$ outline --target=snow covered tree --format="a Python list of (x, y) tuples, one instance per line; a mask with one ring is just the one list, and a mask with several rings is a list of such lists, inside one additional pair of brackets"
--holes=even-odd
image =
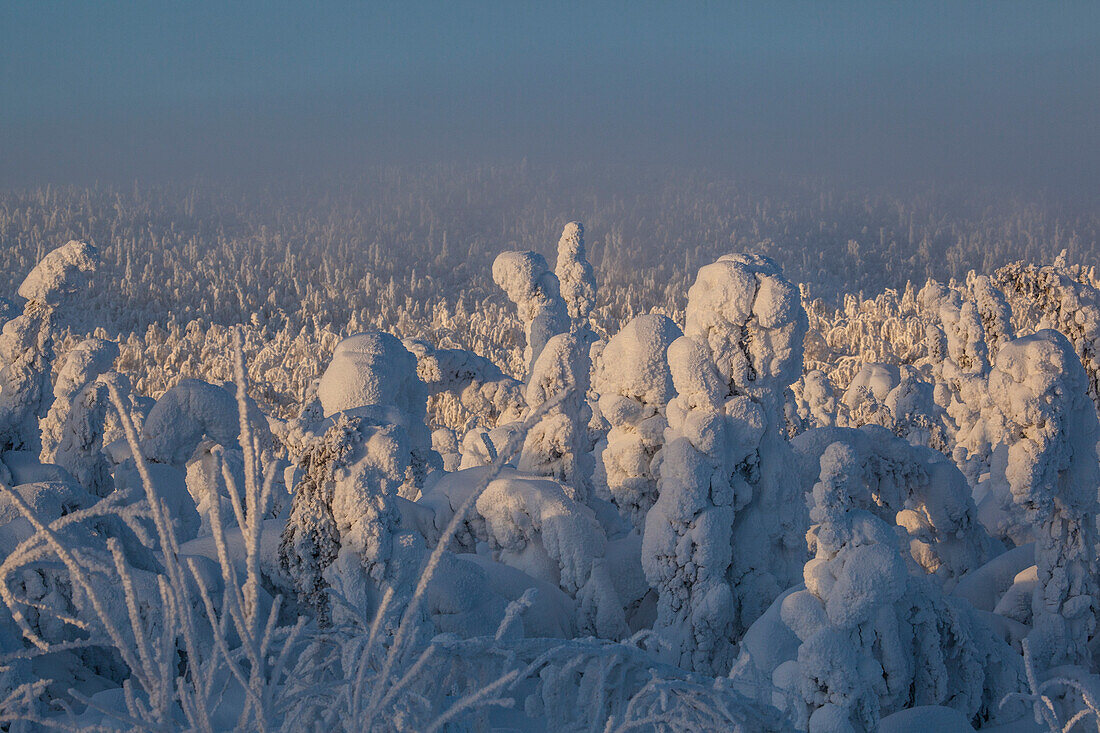
[(527, 433), (518, 464), (520, 470), (553, 477), (565, 483), (573, 493), (573, 498), (582, 503), (587, 501), (592, 492), (592, 476), (594, 461), (591, 455), (587, 429), (591, 413), (586, 399), (591, 372), (588, 341), (577, 331), (553, 336), (539, 355), (527, 383), (526, 401), (532, 411), (552, 400), (558, 400)]
[(416, 373), (427, 388), (429, 398), (445, 393), (453, 394), (465, 410), (472, 416), (494, 422), (509, 422), (519, 418), (525, 406), (523, 383), (504, 374), (498, 366), (489, 360), (465, 349), (434, 347), (422, 339), (404, 339), (402, 343), (417, 359)]
[(928, 574), (949, 590), (959, 578), (982, 565), (990, 556), (994, 544), (981, 524), (965, 478), (951, 459), (925, 446), (913, 444), (876, 425), (868, 425), (857, 430), (846, 428), (824, 428), (807, 431), (793, 440), (792, 445), (800, 460), (802, 484), (809, 493), (819, 477), (822, 455), (834, 444), (844, 448), (859, 467), (859, 479), (870, 488), (851, 496), (855, 508), (872, 513), (897, 532), (905, 555), (913, 572)]
[(758, 255), (728, 255), (701, 269), (688, 297), (685, 334), (668, 348), (668, 360), (677, 397), (667, 405), (669, 427), (660, 465), (659, 497), (647, 516), (643, 542), (643, 568), (659, 595), (656, 627), (674, 662), (699, 671), (729, 667), (732, 640), (793, 580), (802, 561), (803, 514), (789, 509), (799, 504), (800, 488), (783, 475), (791, 450), (784, 437), (784, 390), (799, 377), (807, 320), (796, 288), (783, 278), (774, 262)]
[(1089, 282), (1087, 275), (1081, 268), (1067, 267), (1064, 262), (1043, 266), (1020, 262), (1012, 263), (997, 270), (995, 280), (1008, 299), (1020, 333), (1050, 328), (1060, 331), (1071, 343), (1085, 370), (1088, 381), (1088, 394), (1100, 410), (1100, 290), (1095, 282)]
[(567, 488), (553, 481), (517, 477), (501, 477), (490, 484), (477, 500), (476, 505), (492, 548), (502, 562), (560, 586), (570, 596), (577, 599), (577, 628), (580, 633), (615, 639), (623, 638), (629, 634), (622, 602), (617, 593), (608, 568), (606, 535), (591, 509), (569, 496)]
[(943, 595), (927, 578), (908, 574), (893, 531), (884, 521), (858, 506), (870, 504), (873, 487), (868, 484), (862, 461), (847, 445), (832, 444), (822, 453), (820, 479), (814, 486), (807, 543), (814, 556), (803, 569), (806, 588), (784, 595), (779, 612), (781, 623), (799, 639), (797, 654), (773, 667), (772, 678), (777, 688), (788, 691), (794, 723), (811, 731), (875, 731), (882, 715), (919, 705), (942, 705), (957, 709), (969, 720), (986, 720), (996, 715), (1001, 697), (1019, 684), (1022, 669), (1011, 648), (988, 629), (965, 603)]
[[(725, 455), (730, 427), (723, 409), (723, 383), (703, 344), (683, 336), (669, 346), (668, 357), (677, 396), (669, 406), (669, 429), (661, 456), (658, 498), (646, 517), (641, 557), (647, 579), (658, 592), (658, 612), (655, 627), (672, 663), (705, 673), (730, 667), (736, 608), (729, 579), (735, 499)], [(741, 405), (749, 410), (755, 405), (743, 397)], [(762, 433), (762, 417), (756, 412)]]
[(923, 365), (936, 382), (934, 396), (949, 416), (947, 443), (941, 450), (952, 455), (974, 488), (989, 469), (996, 432), (990, 422), (989, 376), (994, 357), (1013, 336), (1012, 311), (1004, 295), (988, 277), (972, 276), (965, 288), (946, 287), (931, 279), (921, 291), (920, 298), (927, 322), (929, 350)]
[(233, 396), (223, 388), (195, 379), (185, 379), (163, 394), (145, 419), (140, 445), (146, 458), (154, 462), (183, 467), (192, 456), (204, 436), (226, 447), (236, 446), (239, 429), (237, 406)]
[(889, 392), (883, 404), (884, 414), (889, 417), (882, 424), (894, 433), (914, 445), (924, 446), (943, 453), (949, 451), (950, 422), (945, 410), (936, 403), (934, 396), (934, 385), (919, 378), (911, 367), (906, 367), (902, 370), (900, 383)]
[(516, 306), (520, 320), (523, 324), (526, 338), (524, 357), (527, 373), (531, 372), (538, 357), (551, 337), (569, 330), (570, 324), (567, 306), (561, 295), (557, 276), (550, 271), (544, 257), (536, 252), (505, 251), (497, 256), (492, 267), (494, 282), (504, 290), (507, 296)]
[(837, 403), (834, 386), (826, 374), (820, 370), (811, 370), (803, 375), (792, 386), (798, 416), (805, 428), (828, 427), (837, 423)]
[(62, 439), (62, 430), (74, 401), (82, 391), (98, 377), (111, 369), (120, 352), (117, 343), (96, 338), (91, 338), (82, 341), (66, 355), (53, 386), (54, 399), (46, 416), (41, 424), (42, 438), (42, 461), (51, 462)]
[(733, 532), (734, 558), (729, 572), (739, 606), (737, 628), (746, 628), (797, 575), (803, 560), (805, 516), (789, 509), (801, 499), (801, 489), (785, 475), (791, 452), (784, 433), (784, 405), (787, 388), (800, 376), (807, 321), (797, 288), (784, 278), (777, 264), (764, 256), (743, 254), (722, 256), (715, 264), (703, 268), (688, 294), (684, 335), (706, 344), (722, 380), (724, 408), (730, 426), (726, 451), (736, 514)]
[(1033, 612), (1032, 650), (1038, 664), (1051, 666), (1068, 663), (1089, 665), (1088, 643), (1095, 633), (1098, 604), (1097, 571), (1097, 501), (1100, 488), (1100, 464), (1095, 450), (1100, 430), (1095, 410), (1088, 397), (1088, 378), (1068, 339), (1054, 330), (1045, 330), (1011, 341), (1001, 348), (990, 382), (991, 395), (1006, 419), (1007, 461), (1003, 472), (1013, 505), (1033, 531), (1038, 580), (1032, 602)]
[(611, 427), (602, 455), (603, 473), (612, 500), (623, 514), (639, 529), (643, 527), (645, 516), (657, 498), (657, 456), (664, 441), (664, 432), (668, 424), (665, 415), (666, 405), (675, 394), (667, 357), (669, 345), (683, 334), (669, 318), (659, 315), (645, 315), (634, 318), (615, 335), (600, 352), (594, 372), (594, 390), (599, 396), (599, 410)]
[(323, 623), (343, 617), (343, 612), (334, 613), (327, 589), (335, 588), (347, 600), (370, 616), (379, 606), (386, 587), (399, 593), (398, 601), (405, 600), (412, 587), (406, 587), (418, 564), (422, 548), (401, 525), (401, 517), (394, 501), (404, 480), (409, 454), (407, 433), (398, 425), (378, 421), (369, 407), (340, 412), (318, 424), (306, 437), (297, 463), (302, 475), (295, 485), (291, 509), (279, 548), (279, 564), (296, 592), (299, 602), (315, 611)]
[(861, 365), (842, 394), (839, 407), (837, 424), (844, 427), (858, 427), (868, 424), (886, 424), (891, 419), (885, 408), (886, 398), (900, 382), (900, 371), (897, 365), (869, 362)]
[(1001, 347), (1016, 336), (1012, 320), (1012, 310), (1005, 295), (995, 284), (993, 278), (988, 275), (978, 275), (972, 271), (967, 276), (967, 287), (970, 300), (974, 303), (983, 327), (990, 363), (994, 362)]
[(27, 276), (19, 287), (18, 294), (26, 300), (22, 314), (6, 323), (0, 336), (0, 448), (28, 450), (37, 455), (42, 448), (38, 422), (47, 412), (51, 395), (50, 376), (54, 354), (55, 332), (54, 313), (65, 297), (81, 287), (88, 275), (96, 269), (99, 259), (97, 250), (92, 245), (73, 240), (47, 254)]
[(425, 422), (427, 389), (417, 374), (417, 360), (395, 336), (381, 332), (369, 332), (350, 336), (341, 341), (334, 351), (332, 359), (321, 378), (317, 392), (326, 417), (354, 408), (372, 405), (388, 408), (389, 420), (403, 428), (409, 439), (408, 475), (401, 494), (413, 499), (422, 489), (429, 472), (442, 467), (442, 461), (432, 449), (430, 433)]
[(51, 461), (66, 469), (83, 486), (92, 493), (99, 496), (108, 496), (114, 489), (111, 463), (105, 452), (107, 441), (109, 419), (113, 412), (108, 385), (108, 379), (121, 394), (129, 396), (132, 390), (129, 380), (124, 374), (108, 373), (83, 387), (68, 406), (68, 411), (58, 432), (58, 442)]
[(584, 239), (584, 226), (579, 222), (569, 222), (564, 228), (558, 243), (555, 273), (559, 283), (561, 295), (566, 304), (569, 316), (577, 326), (587, 327), (589, 316), (595, 304), (597, 287), (592, 265), (588, 262)]

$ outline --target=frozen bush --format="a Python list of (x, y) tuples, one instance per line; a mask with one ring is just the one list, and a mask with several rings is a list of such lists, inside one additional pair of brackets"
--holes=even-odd
[(912, 444), (930, 448), (942, 453), (948, 453), (950, 434), (950, 421), (944, 409), (935, 402), (934, 385), (919, 378), (911, 368), (906, 367), (902, 370), (900, 383), (890, 391), (883, 403), (883, 415), (886, 419), (881, 423), (895, 434)]
[[(464, 434), (460, 444), (460, 451), (462, 455), (460, 469), (464, 469), (487, 465), (493, 462), (496, 455), (501, 452), (513, 437), (520, 433), (520, 422), (514, 422), (501, 425), (488, 429), (477, 427), (471, 429)], [(509, 466), (518, 464), (518, 459), (509, 459)]]

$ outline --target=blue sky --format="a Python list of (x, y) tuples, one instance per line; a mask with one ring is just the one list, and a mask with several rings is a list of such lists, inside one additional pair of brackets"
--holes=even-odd
[(1100, 3), (933, 2), (819, 3), (531, 3), (27, 2), (6, 0), (0, 8), (0, 181), (44, 178), (219, 174), (235, 170), (323, 172), (328, 166), (431, 160), (507, 160), (521, 157), (727, 167), (762, 172), (915, 177), (1030, 177), (1076, 185), (1096, 182), (1100, 151)]

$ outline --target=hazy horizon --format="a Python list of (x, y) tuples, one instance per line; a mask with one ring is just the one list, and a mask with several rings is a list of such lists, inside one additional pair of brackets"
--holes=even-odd
[(375, 164), (486, 163), (524, 159), (602, 165), (676, 166), (759, 176), (812, 176), (870, 183), (918, 181), (1041, 187), (1063, 195), (1085, 192), (1100, 168), (1100, 5), (1071, 3), (776, 4), (730, 8), (705, 3), (523, 6), (503, 3), (380, 5), (325, 4), (307, 9), (287, 4), (43, 4), (15, 2), (0, 8), (0, 185), (220, 177), (339, 176)]

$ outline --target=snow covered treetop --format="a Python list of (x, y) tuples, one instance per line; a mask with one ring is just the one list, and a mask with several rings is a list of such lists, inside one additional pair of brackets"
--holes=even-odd
[(539, 253), (532, 251), (506, 251), (499, 254), (494, 261), (492, 271), (494, 282), (505, 291), (509, 299), (518, 305), (521, 320), (527, 321), (534, 317), (538, 310), (561, 298), (557, 277), (550, 270), (544, 257)]
[(94, 246), (77, 240), (73, 240), (47, 254), (26, 277), (18, 289), (18, 294), (29, 301), (36, 303), (51, 304), (56, 303), (60, 297), (79, 288), (84, 281), (85, 274), (95, 270), (99, 262), (98, 252)]
[(1059, 332), (1047, 329), (1010, 341), (999, 353), (995, 369), (990, 378), (990, 389), (1002, 410), (1016, 423), (1022, 425), (1037, 425), (1044, 422), (1050, 412), (1064, 408), (1060, 400), (1048, 398), (1060, 396), (1067, 401), (1086, 394), (1087, 379), (1080, 361), (1068, 340)]
[(208, 436), (220, 445), (231, 446), (236, 445), (239, 428), (236, 403), (232, 395), (223, 388), (195, 379), (183, 379), (159, 398), (144, 422), (141, 445), (145, 457), (154, 462), (182, 465), (189, 459), (204, 436)]
[(428, 391), (417, 375), (417, 359), (395, 336), (382, 332), (368, 332), (349, 336), (337, 345), (331, 362), (321, 378), (317, 393), (326, 417), (339, 412), (368, 405), (382, 405), (395, 407), (415, 422), (423, 422)]
[(595, 304), (596, 294), (596, 282), (592, 266), (587, 260), (583, 225), (579, 222), (570, 222), (565, 226), (558, 245), (555, 273), (559, 281), (561, 294), (566, 303), (570, 318), (585, 321)]
[(676, 395), (667, 359), (668, 348), (681, 334), (677, 325), (665, 315), (650, 314), (635, 317), (617, 334), (611, 338), (599, 357), (594, 376), (596, 389), (601, 394), (608, 393), (630, 398), (645, 404), (665, 404)]
[(790, 385), (799, 377), (802, 368), (803, 344), (808, 324), (798, 288), (784, 278), (778, 265), (767, 257), (751, 254), (723, 255), (718, 261), (700, 269), (696, 281), (689, 290), (685, 317), (686, 323), (685, 334), (708, 344), (720, 373), (739, 391), (746, 393), (777, 389)]
[(549, 339), (558, 334), (569, 331), (570, 323), (566, 303), (561, 297), (558, 278), (548, 267), (545, 258), (535, 252), (506, 251), (497, 256), (492, 269), (494, 282), (506, 292), (508, 298), (516, 304), (519, 318), (523, 322), (527, 341), (525, 352), (526, 368), (530, 370)]
[(120, 355), (119, 345), (115, 342), (97, 338), (87, 338), (76, 345), (67, 355), (59, 371), (55, 384), (55, 394), (57, 386), (66, 387), (90, 382), (88, 375), (98, 375), (109, 371)]
[(1011, 341), (1001, 348), (989, 380), (990, 393), (1016, 439), (1009, 448), (1009, 462), (1006, 472), (1015, 501), (1024, 506), (1046, 512), (1056, 503), (1095, 515), (1097, 485), (1100, 481), (1095, 450), (1099, 431), (1095, 413), (1086, 391), (1088, 380), (1081, 362), (1070, 343), (1060, 332), (1046, 329)]

